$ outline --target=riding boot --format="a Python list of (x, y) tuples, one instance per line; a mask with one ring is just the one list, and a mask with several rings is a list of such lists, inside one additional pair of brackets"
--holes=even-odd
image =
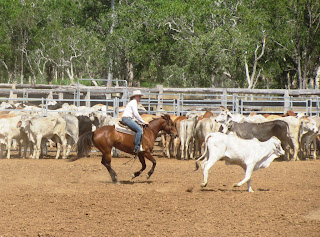
[(135, 146), (134, 149), (133, 153), (134, 152), (136, 154), (140, 152), (140, 146)]

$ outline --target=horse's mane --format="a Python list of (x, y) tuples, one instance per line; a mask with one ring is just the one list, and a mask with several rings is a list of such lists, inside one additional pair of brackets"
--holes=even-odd
[(161, 116), (157, 118), (153, 118), (149, 123), (150, 123), (162, 118), (166, 120), (168, 119), (164, 118), (169, 115), (165, 114), (162, 114)]
[(157, 118), (153, 118), (149, 123), (153, 122), (163, 117), (159, 117)]

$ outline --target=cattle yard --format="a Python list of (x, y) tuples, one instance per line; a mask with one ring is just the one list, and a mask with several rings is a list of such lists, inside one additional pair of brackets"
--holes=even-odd
[[(0, 125), (3, 138), (1, 150), (11, 147), (11, 140), (29, 141), (31, 155), (31, 140), (37, 153), (42, 153), (41, 159), (23, 159), (16, 149), (12, 150), (10, 159), (0, 159), (0, 216), (0, 236), (189, 236), (320, 236), (320, 161), (317, 156), (320, 121), (319, 117), (320, 90), (263, 90), (196, 88), (164, 88), (160, 86), (151, 89), (141, 88), (145, 95), (139, 112), (144, 113), (143, 118), (152, 120), (161, 113), (169, 113), (179, 136), (174, 138), (170, 136), (159, 138), (153, 153), (158, 164), (151, 179), (146, 179), (147, 172), (151, 167), (151, 162), (147, 160), (147, 169), (137, 179), (131, 180), (132, 173), (142, 168), (139, 160), (130, 155), (120, 152), (117, 159), (112, 159), (112, 167), (117, 172), (120, 184), (113, 184), (107, 170), (101, 163), (101, 153), (93, 147), (89, 157), (72, 162), (55, 158), (62, 145), (62, 154), (69, 153), (71, 158), (76, 156), (74, 149), (80, 135), (102, 126), (115, 124), (134, 88), (130, 88), (118, 81), (113, 87), (75, 85), (71, 86), (36, 85), (0, 85), (1, 106), (2, 116)], [(291, 160), (313, 159), (312, 161), (280, 162), (276, 159), (269, 167), (252, 173), (254, 193), (249, 193), (246, 186), (236, 188), (232, 185), (244, 178), (243, 169), (238, 166), (227, 166), (220, 160), (211, 168), (207, 187), (202, 189), (200, 185), (203, 178), (201, 171), (195, 172), (195, 158), (200, 156), (205, 136), (209, 133), (217, 132), (222, 124), (227, 124), (229, 130), (240, 136), (234, 123), (258, 123), (243, 126), (257, 127), (253, 138), (278, 136), (271, 127), (283, 124), (281, 134), (292, 139), (293, 145), (286, 153)], [(264, 122), (271, 124), (270, 130), (263, 127)], [(38, 124), (38, 128), (30, 128), (33, 123)], [(266, 118), (260, 114), (274, 114)], [(47, 146), (47, 151), (42, 146), (42, 140)], [(60, 140), (51, 134), (59, 134)], [(299, 117), (298, 112), (308, 116)], [(178, 159), (167, 159), (174, 156)], [(54, 141), (49, 143), (46, 139)]]

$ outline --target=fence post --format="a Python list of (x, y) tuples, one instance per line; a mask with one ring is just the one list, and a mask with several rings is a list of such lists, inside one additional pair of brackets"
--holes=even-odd
[(226, 108), (227, 108), (227, 91), (225, 87), (223, 90), (222, 98), (221, 103), (221, 105)]
[(177, 115), (180, 116), (181, 116), (180, 109), (180, 99), (181, 95), (179, 92), (177, 102)]
[(53, 91), (50, 91), (47, 98), (50, 100), (53, 100)]
[(181, 114), (183, 117), (184, 113), (184, 94), (181, 94)]
[(307, 105), (308, 111), (306, 115), (308, 116), (312, 116), (312, 99), (308, 99), (308, 104)]
[(316, 116), (319, 116), (319, 98), (317, 95), (316, 100)]
[(117, 98), (116, 96), (113, 100), (114, 112), (114, 117), (117, 117)]
[(157, 110), (156, 115), (160, 115), (160, 111), (163, 110), (163, 85), (158, 85), (156, 86), (159, 91), (158, 98)]
[(77, 85), (77, 107), (80, 107), (80, 97), (81, 99), (80, 94), (80, 85), (78, 80)]
[(88, 90), (85, 97), (85, 101), (86, 107), (91, 107), (91, 99), (90, 90)]
[(148, 112), (150, 115), (151, 110), (150, 112), (151, 108), (150, 102), (151, 104), (150, 99), (150, 91), (148, 91)]
[(290, 101), (289, 90), (285, 90), (284, 97), (284, 114), (291, 109), (290, 106)]
[(45, 103), (46, 109), (46, 118), (48, 115), (48, 98), (46, 98), (46, 105)]
[[(17, 98), (17, 94), (14, 94), (13, 91), (14, 90), (10, 90), (10, 94), (9, 97), (11, 100), (9, 100), (10, 105), (11, 104), (14, 104), (16, 102), (12, 99), (16, 99)], [(12, 86), (12, 89), (17, 89), (16, 88), (16, 86), (15, 82)]]
[(59, 95), (58, 99), (59, 97), (59, 100), (63, 101), (64, 97), (64, 93), (61, 93), (60, 91)]
[(44, 116), (44, 99), (42, 96), (41, 103), (41, 115)]

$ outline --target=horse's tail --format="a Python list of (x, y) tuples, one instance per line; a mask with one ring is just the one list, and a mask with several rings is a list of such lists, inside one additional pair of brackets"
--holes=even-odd
[(207, 156), (208, 150), (208, 146), (207, 142), (210, 136), (210, 134), (206, 136), (205, 141), (205, 150), (201, 157), (199, 157), (196, 161), (195, 165), (196, 165), (195, 171), (197, 171), (199, 169), (199, 165), (198, 161), (202, 160), (203, 159)]
[(91, 131), (88, 131), (79, 137), (77, 144), (77, 156), (69, 160), (72, 161), (78, 160), (78, 159), (88, 155), (88, 154), (91, 150), (91, 148), (93, 144), (93, 134), (95, 134)]

